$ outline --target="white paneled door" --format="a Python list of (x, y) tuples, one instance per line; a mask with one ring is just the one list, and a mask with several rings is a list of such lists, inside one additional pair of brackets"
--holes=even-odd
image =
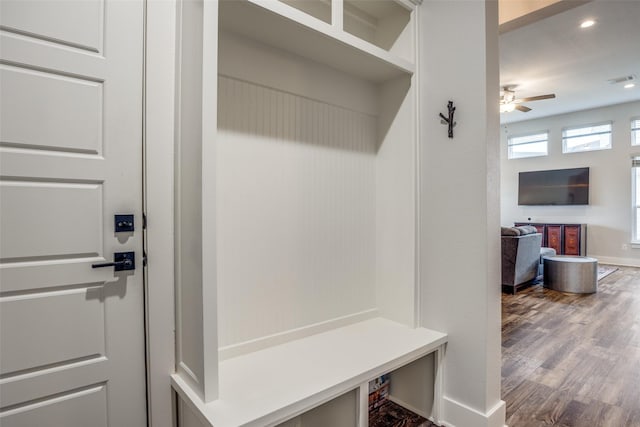
[[(145, 427), (146, 423), (143, 287), (142, 272), (142, 154), (143, 0), (1, 0), (0, 5), (0, 426), (5, 427)], [(95, 264), (111, 262), (116, 252), (135, 252), (136, 270), (115, 271), (114, 267), (91, 268)], [(114, 214), (134, 214), (134, 231), (116, 232)]]

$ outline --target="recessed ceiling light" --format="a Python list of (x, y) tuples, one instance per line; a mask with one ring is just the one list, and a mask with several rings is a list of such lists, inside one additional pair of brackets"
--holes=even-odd
[(587, 28), (592, 26), (596, 23), (595, 22), (594, 20), (584, 20), (580, 25), (581, 28)]
[(633, 83), (629, 83), (625, 85), (624, 86), (625, 89), (629, 89), (635, 87), (635, 84)]
[(632, 82), (636, 80), (636, 75), (632, 74), (631, 75), (627, 75), (607, 80), (608, 83), (613, 84), (618, 84), (623, 83), (627, 84)]

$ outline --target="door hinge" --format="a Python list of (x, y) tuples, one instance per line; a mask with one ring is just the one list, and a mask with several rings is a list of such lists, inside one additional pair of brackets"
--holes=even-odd
[(147, 256), (146, 251), (143, 251), (143, 256), (142, 260), (143, 264), (143, 267), (146, 267), (147, 265)]
[(143, 213), (142, 215), (143, 225), (142, 223), (142, 228), (145, 229), (147, 228), (147, 218), (146, 213)]

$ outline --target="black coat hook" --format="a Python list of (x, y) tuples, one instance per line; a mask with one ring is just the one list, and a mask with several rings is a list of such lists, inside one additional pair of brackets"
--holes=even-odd
[(449, 138), (453, 138), (453, 127), (457, 124), (454, 120), (454, 114), (456, 109), (457, 108), (453, 106), (453, 101), (448, 101), (447, 108), (448, 106), (448, 118), (446, 117), (441, 113), (438, 114), (442, 118), (441, 123), (444, 124), (448, 124), (448, 136)]

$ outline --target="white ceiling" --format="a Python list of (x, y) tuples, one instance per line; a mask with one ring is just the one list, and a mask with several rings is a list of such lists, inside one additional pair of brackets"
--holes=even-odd
[[(526, 113), (516, 111), (501, 114), (501, 123), (508, 123), (627, 102), (640, 100), (640, 0), (596, 0), (500, 35), (500, 85), (517, 85), (516, 98), (555, 93), (557, 98), (524, 103), (533, 110)], [(636, 75), (635, 88), (625, 90), (622, 84), (610, 84), (607, 80), (627, 75)], [(586, 19), (594, 19), (597, 23), (592, 27), (583, 30), (578, 26)]]

